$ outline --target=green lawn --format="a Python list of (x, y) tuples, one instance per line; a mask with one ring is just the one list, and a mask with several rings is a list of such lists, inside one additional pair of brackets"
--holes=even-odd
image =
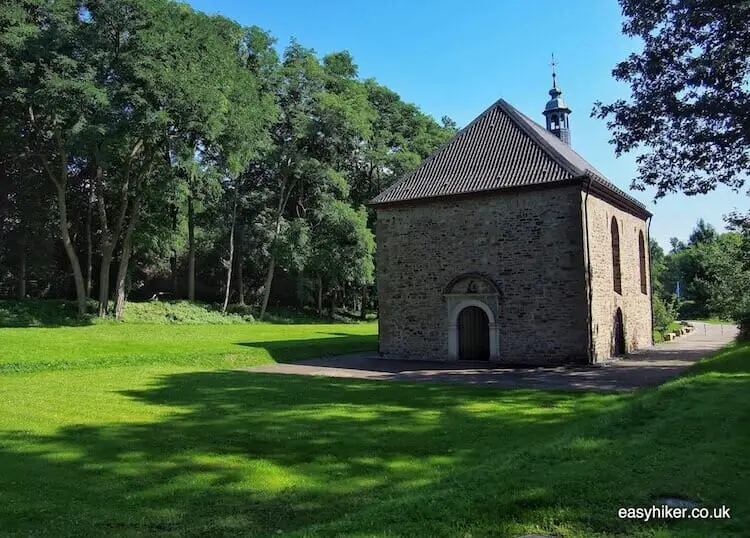
[(201, 325), (164, 325), (108, 322), (93, 325), (50, 328), (0, 328), (0, 371), (35, 371), (55, 369), (133, 365), (179, 365), (206, 368), (251, 365), (277, 361), (290, 361), (319, 356), (377, 349), (377, 323), (347, 324), (279, 325), (265, 324)]
[[(227, 367), (373, 347), (375, 325), (327, 325), (163, 326), (107, 324), (55, 329), (0, 329), (0, 423), (0, 535), (45, 536), (215, 536), (509, 536), (544, 532), (566, 536), (623, 536), (662, 537), (740, 536), (750, 528), (750, 345), (734, 346), (699, 364), (687, 376), (661, 387), (628, 394), (559, 393), (267, 375), (231, 371)], [(619, 520), (615, 514), (619, 506), (650, 506), (659, 495), (683, 495), (709, 507), (729, 505), (731, 521), (641, 522)]]

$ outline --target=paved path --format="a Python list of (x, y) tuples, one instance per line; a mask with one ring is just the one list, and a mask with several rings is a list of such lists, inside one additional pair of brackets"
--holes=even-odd
[(702, 357), (730, 342), (737, 335), (737, 328), (731, 324), (722, 326), (691, 322), (697, 328), (688, 335), (631, 354), (624, 358), (593, 367), (507, 367), (474, 362), (450, 362), (383, 359), (376, 353), (365, 353), (285, 364), (281, 363), (253, 367), (245, 370), (252, 372), (321, 376), (348, 378), (421, 382), (455, 383), (493, 387), (562, 390), (621, 391), (660, 384), (676, 376)]

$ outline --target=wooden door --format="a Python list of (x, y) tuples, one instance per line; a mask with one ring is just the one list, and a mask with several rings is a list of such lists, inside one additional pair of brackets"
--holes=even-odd
[(626, 354), (626, 348), (624, 324), (622, 310), (618, 308), (615, 315), (614, 328), (614, 336), (613, 355), (617, 356)]
[(488, 360), (490, 355), (489, 334), (489, 321), (487, 315), (481, 308), (474, 306), (468, 306), (460, 312), (458, 320), (459, 358), (465, 360)]

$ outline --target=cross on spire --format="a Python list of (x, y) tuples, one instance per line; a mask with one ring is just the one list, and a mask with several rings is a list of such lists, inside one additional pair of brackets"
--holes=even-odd
[(550, 65), (552, 69), (553, 84), (553, 88), (556, 88), (556, 66), (558, 65), (556, 60), (555, 59), (554, 53), (552, 53), (551, 58), (552, 56), (552, 60)]

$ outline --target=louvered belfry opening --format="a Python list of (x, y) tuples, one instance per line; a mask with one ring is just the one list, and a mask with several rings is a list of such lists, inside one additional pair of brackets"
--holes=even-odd
[(464, 360), (489, 360), (490, 352), (489, 320), (486, 313), (480, 308), (475, 306), (468, 306), (460, 312), (458, 320), (459, 352), (459, 359)]

